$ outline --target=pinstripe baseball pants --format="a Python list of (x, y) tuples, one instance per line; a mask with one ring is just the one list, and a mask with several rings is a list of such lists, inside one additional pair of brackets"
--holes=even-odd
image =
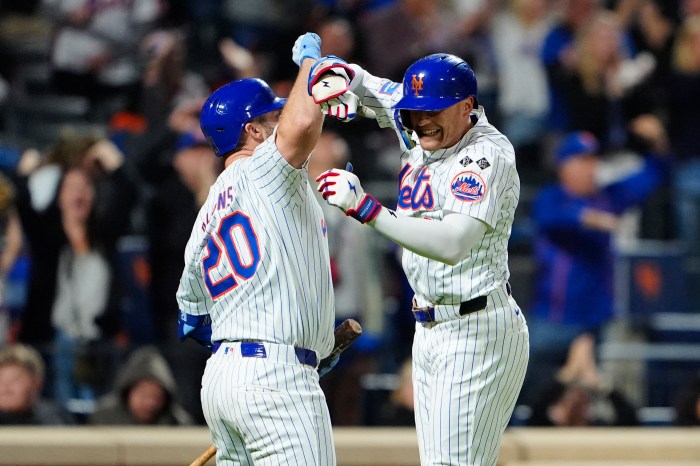
[(217, 466), (269, 465), (334, 466), (336, 461), (329, 413), (325, 397), (319, 385), (319, 377), (315, 368), (299, 362), (292, 346), (265, 343), (266, 357), (241, 357), (238, 343), (223, 344), (208, 360), (202, 381), (201, 395), (204, 414), (217, 450)]
[(481, 466), (494, 466), (497, 461), (502, 434), (508, 423), (524, 380), (529, 354), (529, 339), (526, 321), (515, 300), (500, 287), (488, 296), (486, 309), (463, 317), (436, 323), (417, 323), (413, 347), (413, 374), (416, 421), (421, 461), (422, 466), (444, 465)]

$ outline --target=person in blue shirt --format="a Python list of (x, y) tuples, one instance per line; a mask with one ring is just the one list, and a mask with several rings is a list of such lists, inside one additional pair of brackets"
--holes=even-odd
[(574, 59), (572, 46), (577, 30), (584, 23), (595, 13), (597, 6), (595, 1), (589, 0), (577, 1), (569, 0), (564, 3), (562, 19), (554, 24), (544, 39), (540, 53), (540, 57), (546, 71), (548, 80), (550, 104), (549, 127), (555, 131), (564, 131), (568, 128), (567, 110), (562, 99), (563, 90), (559, 89), (553, 76), (559, 64), (569, 68)]
[[(589, 333), (597, 336), (605, 324), (611, 320), (614, 311), (613, 278), (614, 249), (612, 239), (621, 215), (629, 208), (640, 205), (664, 183), (668, 172), (667, 158), (655, 154), (668, 152), (665, 131), (658, 120), (650, 116), (636, 122), (632, 129), (641, 139), (647, 142), (653, 153), (646, 155), (638, 170), (604, 186), (598, 183), (600, 161), (598, 141), (590, 132), (575, 132), (567, 134), (556, 149), (556, 168), (559, 182), (541, 189), (534, 202), (532, 215), (536, 228), (534, 250), (536, 269), (534, 300), (528, 318), (532, 334), (531, 357), (533, 370), (542, 372), (559, 368), (564, 361), (570, 344), (578, 335)], [(530, 380), (539, 379), (531, 375)]]

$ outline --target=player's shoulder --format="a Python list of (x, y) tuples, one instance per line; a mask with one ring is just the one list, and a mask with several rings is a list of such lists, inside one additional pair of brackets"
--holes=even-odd
[(268, 171), (275, 166), (282, 169), (292, 168), (279, 150), (277, 143), (277, 127), (273, 130), (273, 134), (266, 139), (257, 147), (256, 147), (248, 161), (249, 165), (245, 168), (252, 172), (259, 171)]
[(247, 177), (246, 173), (249, 169), (251, 160), (250, 157), (244, 157), (239, 159), (238, 159), (224, 168), (210, 188), (210, 196), (214, 190), (215, 191), (220, 190), (227, 186), (236, 186), (245, 181)]
[(514, 149), (512, 144), (506, 136), (491, 123), (488, 119), (484, 108), (480, 106), (474, 113), (472, 117), (476, 119), (473, 127), (468, 131), (469, 142), (468, 147), (471, 146), (475, 150), (482, 148), (488, 148), (497, 156), (514, 159)]
[(490, 124), (486, 125), (482, 124), (474, 127), (470, 133), (470, 138), (468, 143), (461, 152), (465, 156), (474, 160), (479, 160), (484, 159), (492, 165), (497, 164), (503, 164), (515, 167), (515, 152), (513, 146), (507, 137)]

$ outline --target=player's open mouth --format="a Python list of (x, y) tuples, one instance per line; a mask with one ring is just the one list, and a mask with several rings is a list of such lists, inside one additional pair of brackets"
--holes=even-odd
[(439, 129), (425, 130), (421, 129), (420, 131), (419, 129), (420, 136), (426, 136), (428, 137), (437, 135), (440, 131)]

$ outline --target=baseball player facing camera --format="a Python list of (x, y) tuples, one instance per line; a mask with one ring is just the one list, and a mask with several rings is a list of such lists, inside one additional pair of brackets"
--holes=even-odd
[(413, 346), (413, 375), (416, 422), (422, 465), (454, 464), (480, 466), (496, 465), (502, 434), (508, 423), (524, 379), (528, 358), (529, 339), (526, 321), (510, 291), (507, 248), (520, 188), (513, 147), (506, 137), (488, 122), (484, 109), (478, 105), (476, 76), (468, 64), (458, 57), (442, 53), (420, 58), (407, 69), (401, 84), (374, 76), (356, 65), (349, 65), (351, 80), (344, 93), (318, 92), (312, 85), (309, 90), (328, 116), (352, 115), (357, 108), (368, 107), (380, 126), (396, 130), (402, 149), (396, 210), (389, 209), (363, 190), (359, 179), (351, 172), (332, 168), (318, 177), (318, 188), (326, 201), (403, 247), (402, 266), (415, 293), (413, 311), (417, 323)]
[(316, 370), (321, 359), (330, 353), (334, 343), (334, 302), (326, 228), (323, 216), (308, 180), (306, 164), (322, 130), (323, 114), (306, 89), (310, 70), (320, 55), (320, 38), (310, 34), (295, 44), (292, 58), (301, 68), (287, 101), (276, 97), (268, 85), (259, 79), (245, 79), (229, 83), (213, 92), (201, 110), (200, 125), (216, 156), (225, 157), (225, 169), (214, 183), (195, 223), (185, 253), (185, 265), (177, 295), (180, 311), (179, 338), (191, 337), (214, 350), (203, 375), (201, 394), (203, 410), (215, 446), (217, 465), (336, 465), (329, 413)]

